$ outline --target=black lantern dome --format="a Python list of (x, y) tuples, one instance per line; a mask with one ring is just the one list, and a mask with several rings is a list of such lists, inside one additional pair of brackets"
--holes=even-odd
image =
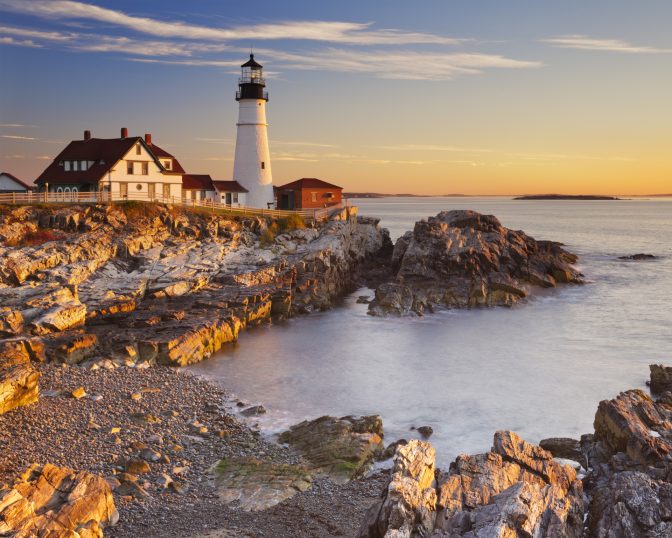
[(239, 101), (242, 99), (262, 99), (268, 101), (268, 94), (265, 90), (265, 81), (263, 77), (263, 66), (254, 60), (254, 55), (250, 53), (250, 59), (245, 63), (241, 65), (241, 76), (239, 79), (239, 89), (236, 93), (236, 100)]

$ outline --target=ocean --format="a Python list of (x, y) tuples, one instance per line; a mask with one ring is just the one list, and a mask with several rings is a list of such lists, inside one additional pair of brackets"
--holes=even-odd
[[(390, 198), (353, 200), (362, 215), (378, 216), (394, 240), (420, 219), (451, 209), (470, 209), (497, 216), (505, 227), (520, 229), (538, 239), (558, 240), (580, 256), (579, 266), (588, 284), (541, 291), (515, 307), (445, 311), (419, 318), (374, 318), (367, 315), (367, 305), (355, 303), (358, 295), (372, 295), (372, 290), (362, 289), (345, 298), (341, 305), (331, 310), (257, 328), (240, 335), (240, 340), (189, 370), (221, 384), (249, 404), (263, 403), (268, 413), (255, 419), (269, 436), (300, 421), (324, 415), (381, 414), (387, 442), (419, 436), (410, 428), (431, 425), (439, 464), (446, 466), (460, 453), (475, 453), (489, 450), (495, 430), (512, 429), (533, 443), (547, 437), (576, 437), (593, 431), (592, 422), (599, 402), (630, 388), (645, 388), (649, 363), (672, 362), (672, 199), (642, 199), (611, 201), (520, 201), (498, 197), (437, 197), (433, 198)], [(659, 258), (651, 261), (621, 261), (617, 257), (647, 252)]]

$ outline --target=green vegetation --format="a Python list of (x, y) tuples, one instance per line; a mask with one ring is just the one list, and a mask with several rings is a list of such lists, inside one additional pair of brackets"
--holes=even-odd
[(293, 214), (289, 216), (279, 219), (278, 223), (279, 229), (282, 232), (290, 231), (296, 229), (304, 229), (306, 225), (305, 221), (302, 215), (298, 214)]

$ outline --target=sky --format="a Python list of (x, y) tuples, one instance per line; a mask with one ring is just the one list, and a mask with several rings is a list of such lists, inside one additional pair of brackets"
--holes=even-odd
[(70, 140), (81, 139), (86, 128), (99, 138), (117, 138), (122, 125), (133, 135), (153, 134), (153, 142), (174, 154), (190, 173), (208, 173), (215, 179), (231, 179), (238, 105), (234, 98), (240, 67), (252, 50), (264, 69), (270, 100), (267, 106), (274, 184), (282, 184), (301, 177), (318, 177), (353, 192), (496, 195), (546, 193), (635, 195), (672, 192), (672, 32), (672, 3), (668, 0), (567, 0), (552, 2), (533, 0), (342, 0), (335, 2), (257, 0), (253, 3), (224, 0), (0, 0), (0, 169), (32, 182)]

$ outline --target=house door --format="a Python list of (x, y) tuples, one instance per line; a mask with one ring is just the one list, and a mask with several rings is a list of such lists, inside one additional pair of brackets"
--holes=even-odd
[(148, 196), (150, 200), (154, 200), (156, 195), (155, 192), (155, 184), (153, 183), (148, 183)]
[(232, 193), (228, 192), (226, 194), (226, 203), (227, 205), (231, 205), (232, 201)]
[(280, 204), (282, 209), (286, 209), (290, 210), (294, 209), (294, 198), (293, 193), (289, 194), (282, 194)]
[(123, 182), (119, 184), (120, 192), (120, 197), (123, 199), (127, 199), (128, 195), (128, 184)]
[(169, 200), (170, 198), (170, 184), (165, 184), (164, 182), (163, 187), (163, 197), (165, 200)]

